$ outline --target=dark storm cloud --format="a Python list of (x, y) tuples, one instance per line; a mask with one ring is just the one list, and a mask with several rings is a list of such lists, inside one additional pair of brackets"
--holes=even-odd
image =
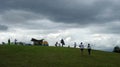
[(1, 21), (4, 23), (12, 24), (10, 23), (14, 24), (25, 23), (30, 20), (42, 19), (41, 18), (41, 17), (34, 13), (24, 11), (20, 10), (8, 10), (10, 11), (5, 11), (2, 13), (1, 14)]
[[(108, 33), (119, 33), (120, 25), (113, 25), (115, 24), (110, 22), (118, 21), (119, 23), (120, 15), (120, 9), (119, 0), (83, 0), (1, 0), (0, 3), (0, 9), (1, 23), (4, 24), (18, 24), (15, 26), (20, 28), (35, 29), (63, 29), (70, 28), (87, 27), (96, 25), (95, 27), (98, 31), (95, 32)], [(44, 22), (44, 23), (40, 21), (38, 25), (36, 22), (32, 23), (31, 22), (31, 21), (43, 19), (44, 18), (54, 23), (63, 23), (63, 25), (61, 24), (55, 24), (55, 25), (50, 23)], [(101, 27), (103, 28), (98, 28), (99, 25), (103, 26)], [(44, 24), (39, 24), (42, 23)], [(107, 26), (106, 24), (107, 22)]]
[(35, 13), (44, 15), (45, 16), (49, 19), (56, 22), (71, 23), (77, 23), (82, 25), (91, 24), (95, 24), (93, 23), (99, 24), (111, 21), (118, 20), (120, 19), (120, 15), (118, 15), (120, 11), (119, 9), (120, 7), (118, 6), (120, 6), (117, 2), (117, 1), (119, 2), (118, 0), (112, 1), (114, 0), (90, 0), (86, 1), (82, 0), (2, 0), (0, 5), (1, 11), (13, 9), (18, 10), (16, 9), (30, 11)]
[(0, 25), (0, 31), (4, 31), (8, 30), (8, 27), (4, 25)]

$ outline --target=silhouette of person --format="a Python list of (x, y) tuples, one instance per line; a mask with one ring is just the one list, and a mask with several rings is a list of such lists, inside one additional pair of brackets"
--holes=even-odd
[(82, 42), (81, 42), (79, 46), (81, 51), (82, 56), (83, 54), (84, 46)]
[(57, 41), (55, 44), (56, 48), (58, 44), (58, 43)]
[(5, 42), (2, 42), (2, 45), (5, 45)]
[(87, 47), (88, 49), (88, 53), (90, 56), (91, 52), (91, 47), (89, 43)]
[(59, 44), (58, 42), (60, 48), (61, 45), (60, 42)]
[(61, 39), (62, 48), (64, 44), (65, 46), (65, 43), (63, 39)]
[(70, 48), (70, 45), (68, 45), (68, 48)]
[(77, 45), (75, 41), (74, 43), (74, 47), (75, 49)]
[(15, 39), (15, 46), (17, 43), (17, 39)]
[(10, 45), (10, 39), (8, 39), (8, 45)]

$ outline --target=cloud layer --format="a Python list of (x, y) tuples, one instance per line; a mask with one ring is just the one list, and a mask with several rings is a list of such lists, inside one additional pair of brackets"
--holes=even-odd
[[(55, 39), (65, 38), (67, 42), (69, 40), (73, 42), (73, 41), (77, 41), (81, 40), (85, 41), (86, 40), (88, 41), (93, 40), (93, 41), (98, 37), (92, 37), (95, 35), (100, 35), (101, 37), (100, 36), (97, 40), (98, 42), (102, 42), (105, 41), (107, 45), (109, 43), (113, 43), (109, 42), (109, 39), (115, 39), (117, 43), (120, 38), (117, 37), (120, 35), (120, 30), (119, 32), (120, 26), (120, 9), (119, 0), (77, 0), (49, 0), (51, 1), (45, 0), (2, 0), (0, 3), (0, 32), (1, 30), (3, 34), (1, 34), (1, 36), (6, 32), (11, 34), (7, 37), (6, 38), (6, 39), (12, 36), (13, 36), (12, 33), (13, 31), (16, 36), (14, 37), (19, 37), (19, 33), (23, 34), (21, 36), (26, 34), (27, 36), (30, 32), (29, 38), (35, 35), (38, 35), (35, 37), (39, 38), (39, 35), (43, 36), (47, 36), (50, 38), (47, 40), (50, 40), (51, 36), (55, 37), (57, 33), (58, 36)], [(102, 38), (106, 37), (108, 39), (104, 40), (99, 40)], [(65, 33), (67, 30), (68, 34), (66, 36)], [(3, 40), (5, 39), (4, 37)]]
[(3, 31), (8, 30), (8, 27), (4, 25), (0, 25), (0, 31)]
[(8, 10), (12, 9), (19, 10), (17, 9), (31, 11), (37, 13), (42, 14), (46, 16), (49, 16), (49, 18), (54, 20), (59, 21), (77, 22), (81, 21), (85, 22), (89, 21), (89, 23), (91, 19), (92, 23), (94, 21), (100, 21), (100, 20), (102, 21), (106, 19), (109, 21), (110, 20), (114, 20), (119, 19), (114, 16), (118, 16), (119, 18), (118, 12), (119, 14), (119, 5), (118, 0), (112, 1), (114, 0), (92, 0), (86, 1), (80, 0), (82, 1), (76, 0), (70, 0), (72, 1), (66, 0), (60, 0), (62, 1), (56, 0), (50, 0), (52, 1), (44, 0), (45, 1), (41, 0), (34, 0), (36, 1), (30, 0), (24, 0), (26, 1), (22, 0), (15, 0), (17, 1), (13, 0), (7, 1), (6, 0), (0, 3), (3, 3), (1, 4), (1, 8), (2, 12), (4, 10)]

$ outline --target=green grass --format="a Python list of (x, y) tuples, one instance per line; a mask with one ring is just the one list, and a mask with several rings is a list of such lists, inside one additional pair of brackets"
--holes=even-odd
[(5, 46), (0, 46), (0, 67), (120, 67), (120, 54), (108, 52), (101, 51), (97, 51), (93, 50), (91, 56), (88, 55), (87, 50), (84, 51), (84, 55), (81, 55), (80, 51), (79, 49), (71, 48), (54, 47), (49, 47), (33, 46), (19, 46), (11, 45), (7, 45)]

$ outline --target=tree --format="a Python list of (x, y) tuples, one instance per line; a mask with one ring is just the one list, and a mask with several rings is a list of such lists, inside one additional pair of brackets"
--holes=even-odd
[(64, 44), (65, 46), (65, 43), (63, 39), (61, 39), (62, 48)]
[(120, 47), (119, 46), (115, 46), (113, 50), (113, 52), (120, 53)]

